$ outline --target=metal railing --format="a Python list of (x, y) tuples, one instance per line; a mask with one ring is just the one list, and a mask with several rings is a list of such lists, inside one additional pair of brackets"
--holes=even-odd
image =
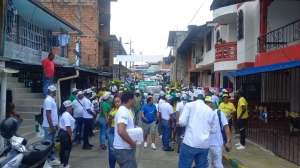
[(51, 50), (51, 46), (30, 40), (26, 38), (18, 36), (13, 34), (9, 34), (6, 39), (6, 41), (12, 42), (32, 49), (39, 50), (47, 52), (50, 52)]
[(237, 88), (242, 88), (244, 91), (244, 96), (248, 102), (249, 115), (247, 133), (247, 138), (273, 152), (277, 155), (287, 160), (300, 166), (300, 86), (300, 80), (298, 76), (300, 72), (300, 67), (257, 74), (236, 77)]
[(228, 43), (216, 44), (215, 47), (215, 61), (230, 60), (236, 60), (237, 58), (237, 42), (226, 42)]
[(258, 53), (269, 51), (274, 49), (278, 49), (282, 47), (285, 47), (294, 42), (300, 42), (300, 19), (298, 20), (297, 20), (284, 26), (269, 32), (259, 37), (258, 38)]

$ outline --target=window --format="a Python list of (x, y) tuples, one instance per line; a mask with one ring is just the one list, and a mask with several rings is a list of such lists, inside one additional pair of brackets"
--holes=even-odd
[(244, 38), (244, 15), (242, 10), (240, 10), (238, 11), (237, 22), (237, 40), (240, 40)]
[(220, 32), (221, 31), (217, 30), (216, 35), (216, 42), (217, 44), (219, 37), (220, 39)]
[(212, 32), (210, 31), (206, 36), (206, 52), (210, 51), (212, 46), (211, 42), (212, 44)]
[(195, 59), (195, 54), (196, 56), (195, 51), (195, 50), (193, 50), (193, 59)]
[(47, 31), (36, 25), (28, 21), (24, 20), (22, 20), (21, 26), (23, 37), (22, 42), (23, 40), (22, 45), (33, 49), (45, 51), (49, 52), (50, 50), (50, 49), (47, 44), (49, 40), (49, 35), (50, 35), (49, 31)]

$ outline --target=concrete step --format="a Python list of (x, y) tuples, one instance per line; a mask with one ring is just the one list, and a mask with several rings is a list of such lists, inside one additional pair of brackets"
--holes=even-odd
[(7, 88), (25, 88), (25, 84), (24, 83), (12, 82), (7, 82)]
[(15, 105), (15, 110), (18, 112), (22, 112), (20, 113), (25, 112), (36, 112), (40, 113), (41, 109), (42, 107), (43, 109), (43, 104), (39, 104), (41, 105)]
[[(7, 82), (18, 82), (18, 77), (7, 77)], [(0, 76), (0, 80), (1, 82), (1, 78)]]
[(24, 118), (21, 125), (22, 126), (34, 125), (36, 123), (35, 118)]
[[(19, 114), (23, 116), (22, 117), (25, 119), (23, 120), (28, 119), (36, 120), (35, 119), (35, 115), (38, 115), (42, 113), (38, 112), (20, 112), (18, 111)], [(35, 124), (35, 121), (34, 122)], [(23, 126), (23, 123), (22, 124)]]
[(18, 104), (18, 106), (21, 105), (42, 105), (42, 107), (44, 103), (44, 99), (16, 99), (18, 100), (14, 100), (14, 104), (17, 106)]
[(30, 125), (24, 126), (21, 125), (18, 130), (17, 133), (21, 135), (24, 134), (35, 131), (35, 123), (34, 125)]
[(20, 93), (31, 93), (31, 88), (11, 88), (8, 86), (7, 85), (7, 90), (12, 90), (13, 92), (13, 94)]
[(13, 100), (24, 99), (44, 99), (43, 93), (14, 93), (13, 96)]
[(26, 133), (22, 134), (19, 134), (29, 142), (29, 140), (35, 138), (36, 136), (36, 132), (34, 131)]

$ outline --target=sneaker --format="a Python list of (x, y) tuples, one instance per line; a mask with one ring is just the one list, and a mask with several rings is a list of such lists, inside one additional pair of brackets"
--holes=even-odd
[(48, 165), (55, 166), (60, 165), (60, 161), (56, 159), (52, 160), (51, 159), (48, 163), (50, 164)]
[(236, 143), (235, 146), (241, 146), (240, 142), (238, 143)]
[(46, 160), (44, 165), (43, 168), (52, 168), (51, 164), (50, 166), (49, 164), (47, 160)]
[(172, 144), (176, 144), (177, 142), (173, 140), (171, 142)]
[(108, 151), (107, 147), (105, 146), (99, 148), (101, 149), (99, 150), (104, 151)]
[(156, 147), (154, 143), (152, 143), (151, 146), (152, 149), (156, 150)]
[(184, 137), (184, 135), (181, 135), (180, 138), (183, 139)]
[(144, 142), (144, 148), (147, 148), (147, 142)]
[(159, 138), (162, 139), (162, 135), (159, 135)]
[(246, 147), (242, 145), (239, 146), (235, 149), (240, 150), (246, 149)]
[(67, 168), (71, 168), (71, 165), (67, 164), (69, 165), (66, 165), (66, 167), (63, 166), (65, 165), (61, 164), (60, 163), (60, 168)]

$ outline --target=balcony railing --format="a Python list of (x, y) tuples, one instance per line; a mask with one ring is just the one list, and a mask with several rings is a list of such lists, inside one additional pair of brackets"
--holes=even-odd
[(232, 60), (236, 60), (237, 58), (237, 43), (235, 42), (226, 42), (228, 43), (216, 44), (215, 47), (215, 61), (221, 61)]
[(282, 48), (280, 47), (285, 47), (294, 43), (299, 43), (300, 37), (300, 19), (293, 22), (275, 30), (269, 32), (259, 37), (258, 38), (258, 53), (264, 52), (272, 50)]
[[(21, 45), (22, 46), (23, 46), (36, 50), (47, 52), (47, 53), (52, 52), (56, 55), (61, 56), (61, 47), (55, 47), (45, 44), (33, 41), (23, 37), (17, 36), (13, 34), (11, 34), (6, 37), (6, 41)], [(69, 48), (67, 47), (65, 48), (64, 57), (68, 57), (67, 56), (69, 52)]]

